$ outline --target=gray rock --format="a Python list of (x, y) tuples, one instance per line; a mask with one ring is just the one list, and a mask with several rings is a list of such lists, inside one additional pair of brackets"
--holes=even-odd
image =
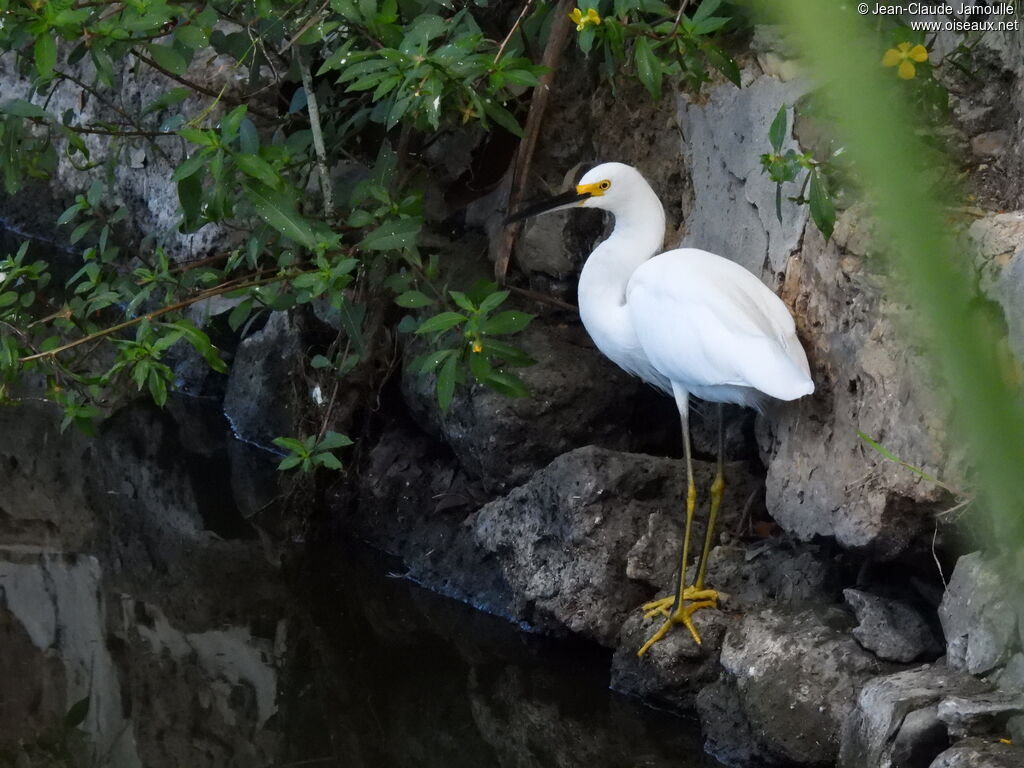
[(955, 737), (962, 737), (987, 734), (1000, 734), (1005, 732), (1009, 718), (1024, 714), (1024, 695), (1001, 692), (992, 692), (971, 696), (951, 696), (941, 701), (938, 706), (937, 713), (938, 718), (947, 724), (950, 733)]
[(243, 440), (269, 447), (275, 437), (296, 436), (301, 410), (307, 399), (304, 389), (304, 346), (298, 320), (287, 312), (274, 312), (264, 327), (241, 342), (230, 371), (224, 402), (224, 411), (236, 435)]
[(981, 277), (981, 288), (991, 298), (998, 302), (1004, 311), (1010, 345), (1018, 360), (1024, 362), (1024, 212), (1017, 211), (990, 215), (973, 223), (968, 231), (968, 238), (974, 244), (978, 267)]
[(951, 694), (966, 695), (986, 692), (988, 685), (965, 674), (951, 671), (939, 664), (922, 666), (874, 678), (866, 682), (856, 696), (855, 708), (843, 724), (839, 764), (841, 768), (886, 768), (927, 766), (949, 743), (946, 724), (938, 717), (937, 702)]
[[(810, 765), (834, 762), (839, 752), (841, 727), (856, 706), (856, 694), (865, 680), (880, 673), (886, 667), (863, 649), (842, 629), (834, 625), (837, 619), (810, 611), (791, 613), (770, 609), (757, 613), (748, 613), (738, 625), (727, 634), (721, 653), (721, 664), (735, 681), (742, 709), (748, 720), (754, 737), (754, 754), (765, 760)], [(701, 721), (705, 728), (714, 728), (713, 723)]]
[(1024, 693), (1024, 653), (1017, 652), (1013, 655), (1002, 670), (1000, 671), (995, 679), (999, 688), (1008, 691)]
[[(693, 620), (701, 636), (702, 644), (698, 646), (684, 627), (674, 627), (666, 637), (651, 647), (641, 659), (636, 652), (661, 625), (662, 618), (645, 619), (640, 610), (635, 610), (624, 622), (612, 661), (610, 686), (613, 690), (635, 696), (654, 706), (689, 715), (697, 702), (696, 695), (720, 676), (718, 656), (726, 631), (739, 620), (737, 615), (714, 609), (703, 609), (695, 614)], [(710, 701), (709, 706), (725, 706)]]
[(817, 546), (772, 539), (767, 539), (748, 546), (718, 546), (712, 552), (709, 563), (709, 572), (714, 573), (716, 589), (727, 594), (730, 608), (742, 610), (766, 607), (775, 603), (778, 607), (797, 608), (832, 602), (836, 591), (833, 585), (837, 580), (834, 563), (825, 558)]
[(536, 471), (564, 452), (583, 445), (594, 444), (624, 450), (635, 438), (629, 433), (638, 407), (654, 393), (637, 379), (630, 377), (600, 355), (580, 326), (562, 326), (536, 321), (514, 342), (538, 361), (536, 365), (514, 371), (530, 387), (530, 398), (513, 399), (478, 385), (460, 388), (446, 415), (438, 408), (433, 378), (403, 371), (402, 388), (409, 410), (421, 426), (449, 444), (465, 470), (496, 492), (525, 482)]
[(1024, 749), (989, 739), (969, 738), (960, 742), (943, 752), (931, 763), (930, 768), (1022, 768), (1024, 764)]
[(979, 134), (971, 139), (971, 148), (974, 153), (981, 157), (997, 156), (1004, 153), (1010, 138), (1009, 133), (1004, 130), (998, 130)]
[(775, 404), (758, 424), (763, 460), (767, 467), (766, 502), (772, 517), (786, 530), (804, 541), (819, 536), (834, 537), (842, 547), (864, 549), (879, 559), (888, 559), (905, 550), (914, 537), (930, 524), (932, 513), (944, 499), (941, 489), (875, 452), (858, 437), (858, 430), (866, 433), (900, 458), (938, 477), (945, 477), (944, 429), (936, 403), (930, 402), (930, 374), (924, 362), (907, 351), (905, 308), (887, 299), (879, 276), (871, 274), (871, 259), (842, 248), (863, 247), (857, 210), (851, 208), (840, 217), (833, 240), (827, 244), (814, 226), (806, 227), (800, 256), (789, 262), (781, 294), (795, 312), (817, 387), (813, 396), (791, 403)]
[(942, 652), (942, 645), (932, 629), (918, 610), (908, 603), (882, 597), (856, 589), (845, 589), (842, 593), (855, 614), (859, 623), (852, 633), (861, 645), (883, 659), (900, 662), (912, 662), (926, 655), (936, 657)]
[[(506, 496), (482, 507), (471, 524), (478, 543), (499, 561), (506, 580), (523, 602), (525, 614), (534, 624), (559, 626), (613, 648), (625, 619), (656, 589), (669, 585), (677, 564), (681, 536), (685, 475), (681, 461), (611, 451), (591, 446), (565, 453)], [(731, 464), (726, 469), (733, 482), (727, 485), (723, 508), (723, 526), (739, 512), (754, 483), (741, 464)], [(714, 473), (714, 465), (697, 462), (694, 469), (699, 489), (708, 488)], [(645, 537), (655, 517), (665, 518), (654, 528), (666, 531), (665, 536)], [(694, 527), (695, 541), (703, 541), (702, 518)], [(645, 563), (628, 572), (628, 561)]]
[(978, 551), (960, 558), (957, 562), (939, 610), (939, 614), (947, 644), (948, 663), (951, 668), (966, 671), (972, 674), (983, 674), (1006, 662), (1018, 644), (1016, 607), (1010, 598), (1014, 591), (1008, 588), (1003, 574)]
[[(754, 77), (749, 70), (743, 74), (748, 81), (741, 90), (728, 83), (710, 88), (707, 98), (695, 103), (680, 97), (678, 118), (683, 138), (683, 150), (694, 184), (694, 207), (682, 245), (702, 248), (738, 262), (773, 286), (785, 268), (790, 255), (799, 248), (808, 208), (786, 203), (782, 207), (783, 221), (779, 224), (775, 208), (775, 185), (762, 170), (759, 155), (770, 150), (768, 130), (781, 105), (791, 105), (806, 91), (807, 83), (800, 81), (783, 82), (770, 76)], [(782, 149), (800, 149), (788, 136)], [(792, 191), (784, 187), (784, 195), (796, 195), (797, 185), (792, 183)], [(792, 126), (792, 109), (788, 109), (788, 122)]]
[(702, 689), (696, 697), (696, 705), (705, 738), (705, 751), (726, 765), (733, 766), (774, 765), (776, 761), (768, 759), (758, 751), (755, 737), (739, 696), (734, 680), (727, 675), (723, 675), (720, 679)]

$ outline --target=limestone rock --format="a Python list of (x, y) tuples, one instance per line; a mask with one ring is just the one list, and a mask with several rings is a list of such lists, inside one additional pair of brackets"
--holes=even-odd
[(992, 214), (973, 223), (968, 231), (968, 237), (976, 247), (982, 290), (1002, 306), (1005, 316), (1010, 346), (1018, 360), (1024, 365), (1024, 212), (1017, 211), (1009, 213)]
[(937, 717), (947, 725), (952, 736), (959, 737), (987, 734), (999, 735), (1005, 732), (1009, 719), (1024, 714), (1024, 695), (1001, 692), (993, 692), (971, 696), (951, 696), (940, 702), (937, 711)]
[[(685, 472), (680, 461), (585, 447), (563, 454), (521, 487), (481, 508), (472, 524), (477, 543), (496, 557), (510, 586), (527, 604), (531, 622), (559, 626), (613, 647), (625, 620), (658, 587), (669, 585), (677, 563), (681, 534), (681, 508), (685, 490)], [(722, 509), (738, 513), (753, 484), (739, 463), (726, 467), (734, 482), (727, 485)], [(666, 516), (667, 537), (647, 540), (653, 551), (646, 555), (632, 551), (647, 531), (652, 516)], [(706, 489), (715, 473), (713, 464), (695, 463), (696, 483)], [(626, 567), (630, 557), (648, 562), (643, 582), (630, 577)], [(704, 525), (695, 525), (695, 541), (702, 541)]]
[[(904, 309), (884, 298), (879, 276), (871, 274), (867, 258), (841, 250), (837, 242), (853, 242), (855, 211), (849, 209), (839, 221), (833, 241), (827, 244), (814, 226), (806, 227), (801, 254), (789, 263), (782, 295), (792, 305), (810, 361), (816, 390), (813, 396), (771, 407), (767, 418), (759, 422), (762, 456), (768, 468), (766, 502), (770, 513), (785, 530), (806, 541), (816, 536), (833, 536), (842, 547), (865, 550), (882, 560), (902, 552), (927, 523), (930, 511), (944, 499), (941, 489), (878, 454), (857, 435), (863, 431), (901, 459), (936, 476), (944, 476), (943, 427), (930, 396), (929, 374), (923, 361), (908, 353)], [(844, 241), (843, 228), (851, 235)]]
[[(749, 614), (727, 635), (721, 654), (722, 666), (734, 680), (742, 709), (754, 738), (753, 751), (761, 760), (809, 765), (833, 762), (839, 751), (841, 726), (854, 709), (857, 692), (865, 680), (882, 672), (885, 667), (872, 655), (861, 649), (845, 630), (832, 626), (840, 617), (820, 616), (812, 611), (790, 613), (770, 609)], [(704, 727), (714, 728), (709, 721)]]
[(466, 472), (496, 491), (517, 486), (560, 454), (583, 445), (596, 444), (618, 449), (628, 448), (633, 439), (630, 430), (643, 399), (654, 394), (645, 384), (621, 371), (595, 349), (581, 326), (557, 326), (535, 321), (515, 342), (539, 362), (533, 366), (515, 370), (531, 390), (530, 398), (513, 399), (478, 385), (460, 388), (446, 415), (439, 412), (433, 378), (404, 371), (402, 385), (406, 402), (417, 423), (449, 444)]
[(946, 724), (938, 716), (938, 701), (953, 694), (962, 695), (981, 693), (989, 689), (987, 685), (965, 674), (948, 670), (940, 664), (922, 666), (874, 678), (866, 682), (856, 696), (855, 708), (843, 724), (839, 765), (843, 768), (895, 768), (899, 766), (925, 766), (950, 744)]
[(979, 551), (962, 557), (958, 560), (939, 609), (939, 615), (946, 640), (948, 664), (951, 668), (966, 671), (972, 674), (983, 674), (1006, 662), (1017, 645), (1017, 613), (1011, 598), (1014, 592), (992, 563), (986, 560)]
[(264, 327), (241, 342), (230, 371), (224, 402), (224, 411), (236, 435), (244, 440), (269, 447), (275, 437), (296, 435), (301, 408), (306, 398), (303, 386), (304, 347), (297, 319), (285, 312), (274, 312)]
[(853, 631), (853, 635), (863, 647), (875, 653), (880, 659), (901, 662), (912, 662), (926, 655), (937, 656), (941, 653), (942, 646), (932, 629), (918, 610), (908, 603), (882, 597), (856, 589), (845, 589), (843, 593), (846, 600), (856, 615), (859, 625)]
[(940, 754), (928, 768), (1022, 768), (1024, 764), (1024, 751), (1019, 747), (1009, 745), (990, 739), (970, 738), (960, 742)]
[[(642, 658), (636, 653), (663, 622), (661, 616), (646, 620), (638, 609), (627, 618), (619, 636), (612, 664), (610, 688), (639, 698), (655, 706), (685, 714), (692, 712), (699, 691), (719, 677), (718, 654), (727, 630), (739, 620), (737, 615), (714, 609), (703, 609), (694, 614), (693, 621), (701, 636), (702, 644), (698, 646), (684, 627), (675, 625), (666, 637), (651, 647)], [(725, 706), (716, 702), (712, 707)]]

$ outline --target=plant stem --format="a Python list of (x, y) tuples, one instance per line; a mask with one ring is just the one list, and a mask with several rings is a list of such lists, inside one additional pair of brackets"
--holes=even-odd
[(309, 117), (313, 144), (317, 158), (317, 162), (323, 199), (324, 217), (330, 221), (334, 214), (333, 192), (327, 164), (327, 155), (323, 135), (318, 104), (313, 87), (312, 76), (306, 59), (301, 49), (296, 49), (295, 54), (307, 100), (307, 110)]

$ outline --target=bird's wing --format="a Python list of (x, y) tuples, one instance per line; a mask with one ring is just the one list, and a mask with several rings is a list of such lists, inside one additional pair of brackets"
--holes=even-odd
[(806, 356), (795, 332), (795, 324), (784, 303), (754, 275), (734, 262), (698, 249), (678, 249), (655, 256), (635, 270), (627, 288), (627, 307), (644, 351), (657, 371), (681, 385), (708, 386), (726, 385), (753, 387), (773, 397), (790, 400), (814, 391)]

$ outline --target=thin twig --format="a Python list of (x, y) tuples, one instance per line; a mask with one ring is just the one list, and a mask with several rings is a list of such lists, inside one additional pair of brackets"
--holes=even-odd
[(107, 336), (145, 321), (152, 320), (165, 314), (186, 308), (200, 301), (232, 291), (256, 287), (314, 272), (317, 270), (308, 270), (288, 275), (276, 275), (247, 283), (229, 282), (202, 292), (188, 299), (166, 306), (147, 314), (130, 319), (50, 350), (19, 358), (19, 362), (23, 363), (38, 359), (56, 356), (63, 352), (93, 340)]
[(578, 307), (555, 297), (530, 290), (514, 286), (508, 286), (508, 289), (517, 294), (534, 301), (546, 304), (577, 314), (579, 311)]
[(322, 14), (329, 5), (329, 0), (325, 0), (318, 10), (312, 14), (308, 20), (301, 26), (287, 43), (283, 47), (279, 52), (282, 56), (286, 52), (313, 26), (320, 20)]
[(307, 110), (310, 122), (312, 140), (317, 158), (317, 165), (319, 173), (321, 189), (323, 196), (324, 217), (329, 220), (333, 217), (334, 212), (333, 195), (330, 178), (328, 173), (327, 156), (323, 136), (317, 100), (314, 92), (311, 72), (301, 49), (296, 49), (295, 56), (298, 64), (307, 101)]
[(508, 44), (515, 33), (520, 26), (528, 12), (532, 4), (533, 0), (527, 0), (521, 12), (511, 28), (501, 43), (497, 52), (494, 58), (494, 63), (497, 64), (503, 54)]
[[(518, 207), (524, 196), (544, 114), (550, 97), (551, 87), (571, 25), (569, 14), (576, 0), (560, 0), (554, 12), (555, 16), (541, 62), (547, 70), (534, 90), (523, 135), (516, 158), (507, 210), (511, 211)], [(514, 242), (520, 226), (519, 221), (506, 226), (498, 246), (495, 268), (495, 275), (499, 284), (504, 284)]]
[[(246, 103), (242, 100), (228, 94), (218, 92), (182, 77), (166, 69), (155, 61), (135, 49), (131, 49), (132, 55), (169, 78), (197, 92), (215, 99), (221, 99), (227, 103), (238, 106)], [(268, 120), (277, 120), (278, 116), (250, 104), (246, 104), (249, 112)]]

